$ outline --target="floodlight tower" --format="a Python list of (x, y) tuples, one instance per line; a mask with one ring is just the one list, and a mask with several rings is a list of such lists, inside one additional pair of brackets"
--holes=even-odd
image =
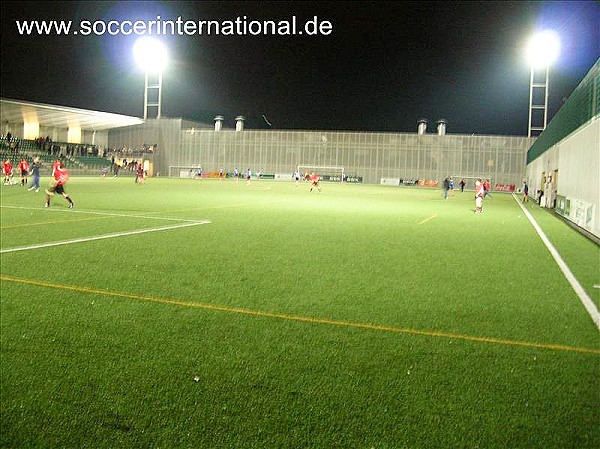
[(148, 118), (150, 108), (156, 108), (157, 112), (155, 118), (160, 119), (162, 106), (161, 102), (162, 94), (162, 77), (167, 61), (167, 50), (163, 43), (155, 39), (147, 37), (142, 37), (135, 42), (133, 49), (134, 57), (139, 66), (145, 71), (144, 110), (144, 119)]
[[(557, 59), (560, 48), (560, 42), (558, 36), (553, 31), (547, 30), (534, 35), (530, 40), (527, 51), (531, 69), (530, 82), (529, 109), (529, 114), (528, 137), (532, 137), (532, 132), (539, 132), (537, 135), (543, 131), (547, 125), (548, 107), (548, 80), (549, 66)], [(542, 111), (541, 123), (537, 122), (537, 126), (533, 126), (533, 110), (538, 110)]]

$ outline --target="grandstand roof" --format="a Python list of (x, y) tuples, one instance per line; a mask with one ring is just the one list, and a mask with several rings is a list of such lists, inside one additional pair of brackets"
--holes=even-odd
[(68, 128), (76, 126), (83, 130), (100, 131), (145, 123), (144, 120), (140, 118), (104, 112), (80, 109), (69, 107), (52, 105), (15, 100), (1, 98), (0, 101), (0, 123), (23, 123), (27, 119), (34, 119), (39, 122), (40, 126), (49, 127)]

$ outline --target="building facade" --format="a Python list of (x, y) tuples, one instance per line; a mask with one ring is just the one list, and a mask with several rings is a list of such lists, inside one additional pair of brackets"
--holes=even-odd
[(280, 130), (225, 130), (203, 129), (177, 119), (161, 119), (142, 125), (111, 131), (109, 138), (109, 145), (136, 145), (149, 139), (157, 143), (158, 149), (153, 168), (163, 174), (179, 174), (178, 168), (203, 166), (204, 171), (217, 171), (222, 168), (229, 173), (236, 167), (241, 171), (251, 168), (255, 172), (291, 175), (300, 166), (327, 167), (343, 167), (347, 175), (358, 177), (363, 183), (378, 184), (384, 178), (442, 181), (446, 176), (488, 178), (494, 183), (520, 186), (524, 178), (527, 151), (534, 139), (524, 137), (506, 136), (410, 133)]

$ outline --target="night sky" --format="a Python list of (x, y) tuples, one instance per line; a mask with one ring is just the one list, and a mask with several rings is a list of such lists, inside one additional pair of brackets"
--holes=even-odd
[(246, 115), (246, 128), (269, 129), (265, 116), (274, 129), (305, 129), (416, 132), (418, 118), (429, 118), (428, 132), (435, 132), (435, 122), (442, 117), (448, 121), (446, 133), (508, 135), (527, 135), (530, 70), (524, 53), (527, 40), (534, 31), (551, 28), (560, 35), (562, 48), (558, 62), (551, 68), (549, 86), (549, 114), (551, 119), (600, 56), (600, 2), (576, 2), (215, 2), (3, 2), (1, 9), (1, 97), (103, 111), (142, 117), (144, 72), (135, 65), (131, 49), (138, 36), (56, 35), (18, 35), (16, 20), (73, 20), (72, 30), (79, 28), (80, 21), (137, 20), (198, 20), (233, 21), (246, 15), (246, 21), (289, 20), (295, 15), (299, 24), (314, 18), (332, 23), (330, 35), (261, 36), (181, 35), (160, 37), (168, 48), (170, 61), (163, 80), (163, 117), (177, 117), (212, 123), (214, 115), (225, 115), (225, 126), (233, 127), (235, 116)]

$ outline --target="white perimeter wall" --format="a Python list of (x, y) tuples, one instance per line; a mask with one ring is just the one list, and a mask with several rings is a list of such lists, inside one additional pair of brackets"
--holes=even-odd
[[(536, 198), (536, 192), (541, 189), (547, 199), (552, 199), (554, 189), (556, 194), (567, 198), (570, 203), (569, 213), (564, 216), (600, 238), (600, 116), (594, 119), (545, 152), (527, 166), (526, 175), (530, 189), (530, 197)], [(552, 184), (542, 185), (543, 174), (552, 175), (558, 170), (557, 180), (552, 179)]]

